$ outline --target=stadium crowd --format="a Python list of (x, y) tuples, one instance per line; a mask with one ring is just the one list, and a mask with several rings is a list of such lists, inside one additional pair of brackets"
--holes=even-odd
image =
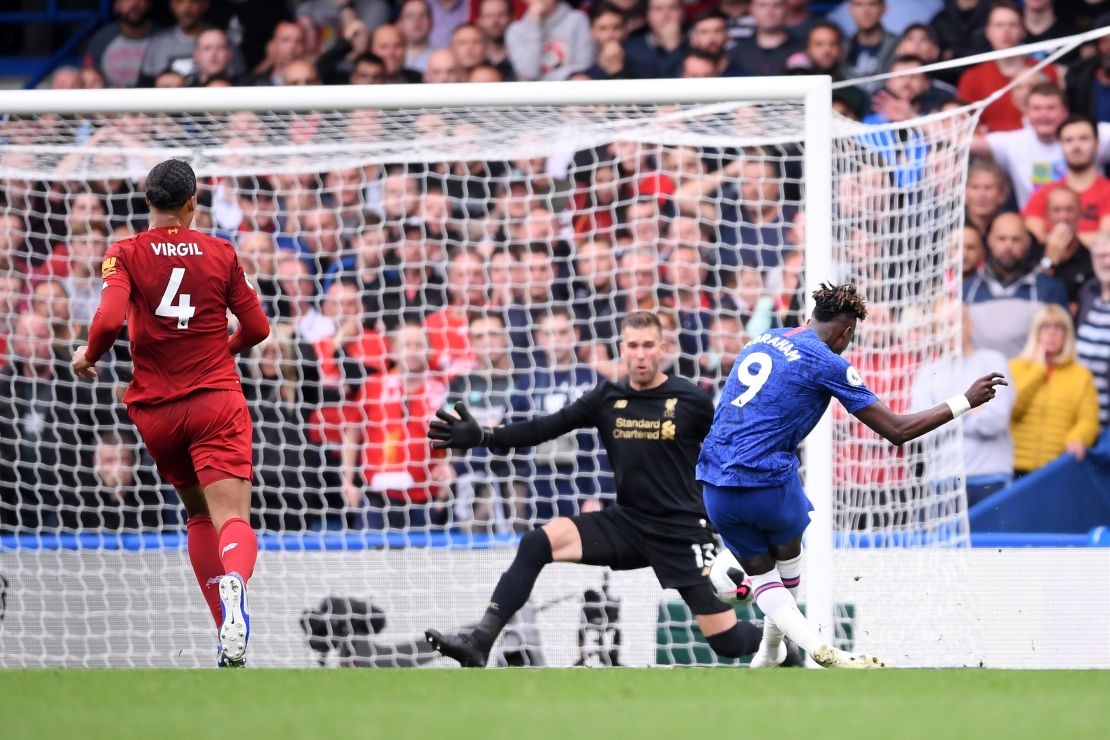
[[(805, 223), (796, 150), (723, 152), (618, 142), (556, 158), (354, 167), (204, 179), (196, 227), (231, 240), (272, 321), (271, 337), (239, 364), (256, 424), (256, 523), (271, 529), (327, 528), (509, 530), (604, 505), (614, 486), (595, 434), (584, 432), (529, 450), (442, 456), (427, 444), (427, 421), (444, 405), (464, 400), (484, 424), (556, 411), (604, 377), (618, 378), (619, 322), (630, 309), (660, 311), (671, 371), (717, 393), (748, 336), (802, 321), (801, 252)], [(819, 15), (803, 0), (611, 0), (582, 7), (557, 0), (310, 0), (296, 4), (170, 0), (166, 19), (146, 0), (115, 0), (116, 20), (90, 38), (82, 67), (58, 69), (53, 88), (399, 84), (811, 74), (857, 79), (1110, 24), (1102, 1), (847, 0)], [(951, 295), (964, 298), (964, 362), (960, 367), (912, 366), (900, 317), (878, 305), (870, 321), (887, 328), (885, 353), (853, 358), (868, 384), (898, 412), (943, 401), (953, 386), (1006, 365), (1014, 386), (964, 425), (969, 498), (973, 503), (1066, 452), (1081, 459), (1110, 419), (1110, 42), (1105, 37), (1048, 66), (984, 108), (966, 177), (963, 274), (941, 276)], [(101, 261), (108, 244), (145, 227), (141, 181), (126, 178), (88, 181), (76, 175), (105, 147), (172, 139), (179, 124), (163, 116), (124, 116), (72, 126), (78, 145), (47, 180), (3, 178), (0, 188), (0, 530), (177, 528), (173, 492), (161, 484), (118, 400), (128, 373), (128, 346), (121, 340), (96, 383), (75, 383), (67, 364), (99, 303)], [(918, 73), (838, 88), (832, 104), (840, 114), (871, 125), (899, 122), (989, 98), (1037, 60), (1012, 57), (933, 75)], [(929, 148), (882, 133), (870, 145), (900, 160), (844, 183), (889, 194), (933, 176)], [(255, 114), (232, 114), (223, 133), (246, 152), (269, 135)], [(291, 121), (282, 135), (311, 144), (331, 123), (317, 115)], [(895, 464), (843, 475), (859, 485), (896, 485)], [(0, 122), (0, 146), (36, 143), (33, 126)], [(835, 202), (846, 223), (866, 210), (867, 194), (840, 192)], [(372, 136), (380, 122), (355, 113), (344, 119), (338, 135)], [(31, 168), (34, 153), (12, 147), (3, 152), (4, 170)], [(859, 282), (891, 280), (863, 270)]]

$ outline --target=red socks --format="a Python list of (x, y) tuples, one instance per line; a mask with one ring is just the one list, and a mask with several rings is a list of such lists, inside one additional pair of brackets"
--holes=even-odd
[(209, 516), (193, 516), (187, 520), (187, 535), (188, 551), (191, 563), (203, 596), (211, 612), (217, 628), (222, 625), (222, 612), (219, 593), (218, 580), (225, 572), (219, 556), (219, 538)]
[(222, 564), (224, 573), (236, 572), (243, 578), (244, 582), (249, 581), (252, 576), (257, 556), (258, 542), (255, 534), (246, 520), (236, 517), (226, 521), (219, 532), (218, 551)]
[(227, 520), (218, 535), (209, 516), (192, 516), (187, 521), (187, 543), (190, 560), (203, 596), (210, 610), (217, 629), (221, 626), (223, 618), (218, 585), (219, 578), (226, 573), (238, 572), (246, 582), (252, 575), (257, 555), (257, 538), (247, 522), (240, 518)]

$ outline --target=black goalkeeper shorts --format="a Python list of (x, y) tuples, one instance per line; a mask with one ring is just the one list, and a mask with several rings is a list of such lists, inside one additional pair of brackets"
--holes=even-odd
[(717, 549), (717, 541), (715, 535), (704, 520), (693, 520), (683, 523), (677, 523), (665, 533), (654, 527), (639, 523), (634, 515), (629, 515), (619, 506), (612, 506), (604, 510), (577, 515), (571, 518), (579, 531), (582, 542), (582, 564), (606, 566), (616, 570), (631, 570), (650, 566), (654, 571), (662, 587), (676, 589), (709, 583), (709, 570)]

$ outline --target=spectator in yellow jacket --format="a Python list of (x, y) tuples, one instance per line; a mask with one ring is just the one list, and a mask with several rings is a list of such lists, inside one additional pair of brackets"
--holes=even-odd
[(1099, 430), (1098, 401), (1092, 373), (1077, 361), (1075, 335), (1070, 315), (1057, 304), (1045, 304), (1034, 316), (1030, 333), (1022, 353), (1009, 363), (1016, 390), (1016, 398), (1011, 417), (1015, 473), (1019, 475), (1035, 471), (1067, 451), (1082, 462), (1088, 448), (1095, 443)]

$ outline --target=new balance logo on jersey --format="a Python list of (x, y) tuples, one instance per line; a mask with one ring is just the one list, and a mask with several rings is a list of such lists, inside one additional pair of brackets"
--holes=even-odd
[(151, 245), (155, 255), (160, 256), (186, 256), (195, 255), (200, 256), (204, 254), (197, 243), (192, 242), (179, 244), (171, 243), (154, 242)]
[(233, 542), (224, 547), (221, 551), (221, 556), (226, 554), (230, 551), (234, 549), (238, 546), (238, 543)]

